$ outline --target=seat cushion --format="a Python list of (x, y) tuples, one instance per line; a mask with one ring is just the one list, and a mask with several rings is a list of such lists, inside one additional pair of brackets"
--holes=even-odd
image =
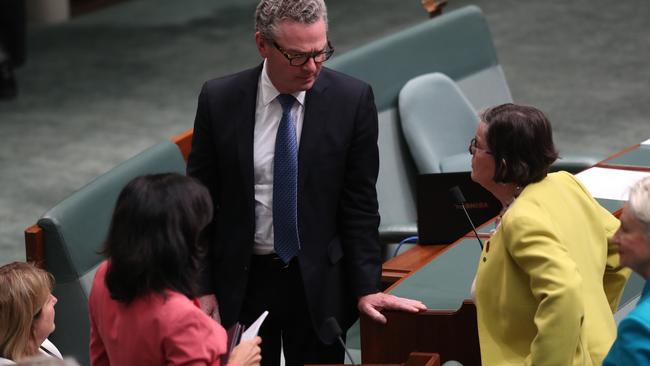
[[(471, 139), (474, 135), (479, 122), (477, 114), (473, 107), (453, 80), (442, 73), (432, 73), (419, 76), (407, 82), (402, 89), (399, 96), (399, 112), (404, 136), (419, 174), (440, 173), (442, 161), (451, 157), (464, 154), (468, 156), (467, 147)], [(468, 165), (465, 171), (470, 170)]]

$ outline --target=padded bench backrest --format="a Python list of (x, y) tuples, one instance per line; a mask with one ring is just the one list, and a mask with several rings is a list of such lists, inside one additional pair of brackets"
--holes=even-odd
[(467, 6), (445, 14), (345, 53), (328, 61), (327, 66), (365, 81), (373, 87), (378, 110), (382, 111), (397, 106), (397, 98), (400, 90), (407, 81), (419, 75), (434, 72), (442, 72), (458, 83), (476, 109), (491, 105), (507, 102), (512, 100), (496, 54), (487, 23), (480, 9), (475, 6)]
[[(377, 188), (381, 219), (380, 236), (384, 242), (392, 242), (416, 234), (415, 185), (416, 169), (403, 137), (397, 107), (398, 95), (405, 83), (417, 76), (434, 72), (441, 72), (451, 77), (468, 97), (475, 109), (512, 100), (498, 61), (487, 24), (480, 9), (475, 6), (467, 6), (382, 38), (333, 58), (327, 66), (365, 81), (372, 86), (379, 115), (379, 137), (380, 167)], [(465, 91), (464, 88), (481, 88), (486, 90)]]
[(476, 129), (479, 124), (479, 119), (472, 106), (454, 81), (440, 73), (432, 73), (419, 76), (409, 81), (402, 90), (399, 96), (399, 112), (403, 130), (409, 149), (415, 161), (419, 174), (456, 172), (469, 171), (471, 158), (467, 147), (469, 142), (474, 136)]
[(64, 355), (73, 355), (81, 364), (88, 364), (89, 325), (87, 307), (88, 297), (96, 268), (103, 259), (100, 253), (106, 236), (117, 197), (122, 189), (131, 179), (141, 175), (168, 172), (185, 173), (185, 162), (178, 147), (170, 141), (163, 141), (151, 147), (100, 176), (62, 201), (43, 215), (38, 224), (43, 230), (44, 250), (46, 269), (55, 276), (56, 283), (54, 294), (59, 300), (56, 307), (56, 330), (50, 338)]
[(380, 113), (378, 118), (379, 130), (379, 150), (380, 166), (377, 187), (377, 192), (381, 222), (379, 230), (381, 240), (386, 243), (395, 243), (409, 236), (417, 235), (417, 224), (415, 188), (417, 172), (408, 150), (402, 131), (397, 121), (398, 117), (396, 109), (390, 109)]

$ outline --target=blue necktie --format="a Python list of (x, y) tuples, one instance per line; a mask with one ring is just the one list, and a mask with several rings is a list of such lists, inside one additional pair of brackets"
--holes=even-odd
[(300, 248), (297, 224), (297, 199), (298, 147), (296, 133), (295, 122), (291, 112), (295, 99), (291, 94), (280, 94), (277, 98), (282, 107), (283, 112), (277, 132), (275, 146), (273, 188), (273, 214), (274, 236), (274, 248), (278, 256), (286, 263), (298, 254)]

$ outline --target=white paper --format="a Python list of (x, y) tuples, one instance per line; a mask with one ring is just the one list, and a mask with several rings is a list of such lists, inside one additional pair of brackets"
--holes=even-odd
[(595, 198), (628, 201), (629, 190), (636, 182), (645, 177), (650, 176), (650, 172), (645, 172), (617, 169), (613, 169), (594, 167), (579, 173), (576, 176), (587, 188)]
[(249, 340), (252, 339), (257, 336), (260, 328), (265, 319), (268, 314), (268, 311), (264, 311), (256, 321), (247, 328), (244, 332), (241, 337), (241, 341)]
[(644, 141), (640, 144), (643, 145), (650, 145), (650, 139)]

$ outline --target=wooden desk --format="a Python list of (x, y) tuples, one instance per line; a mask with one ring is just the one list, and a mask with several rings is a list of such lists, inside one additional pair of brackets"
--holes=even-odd
[[(438, 246), (434, 249), (424, 250), (429, 247), (413, 247), (413, 253), (421, 253), (419, 257), (415, 255), (413, 266), (419, 265), (434, 251), (433, 259), (403, 277), (386, 291), (398, 296), (419, 299), (425, 303), (430, 310), (416, 314), (400, 312), (383, 312), (388, 321), (386, 325), (382, 325), (362, 316), (360, 322), (362, 358), (362, 363), (396, 363), (408, 356), (411, 351), (439, 353), (441, 362), (456, 360), (466, 366), (473, 365), (480, 365), (480, 358), (475, 306), (471, 301), (463, 301), (470, 297), (469, 291), (480, 252), (480, 248), (475, 238), (461, 238), (456, 243), (446, 246)], [(459, 266), (467, 267), (467, 270), (458, 270)], [(448, 273), (453, 273), (455, 277), (449, 278)]]
[(617, 169), (639, 171), (650, 171), (650, 145), (644, 145), (638, 144), (627, 148), (616, 154), (615, 154), (600, 162), (596, 165), (597, 167)]

